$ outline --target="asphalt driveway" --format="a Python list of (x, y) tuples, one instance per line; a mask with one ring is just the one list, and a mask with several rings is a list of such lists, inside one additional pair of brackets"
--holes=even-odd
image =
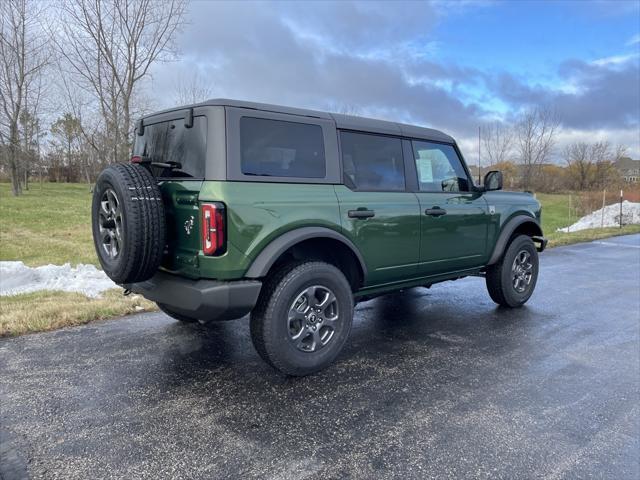
[(247, 319), (207, 327), (182, 325), (161, 314), (146, 314), (53, 332), (0, 340), (0, 471), (2, 478), (181, 478), (597, 478), (640, 478), (640, 234), (550, 250), (542, 255), (542, 270), (537, 290), (527, 307), (511, 311), (498, 308), (490, 301), (482, 279), (470, 278), (380, 298), (358, 305), (351, 340), (335, 365), (315, 376), (299, 379), (283, 378), (261, 361), (250, 344)]

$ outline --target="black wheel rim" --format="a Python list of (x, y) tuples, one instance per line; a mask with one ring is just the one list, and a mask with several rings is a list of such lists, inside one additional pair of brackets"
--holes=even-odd
[(107, 189), (103, 194), (101, 200), (98, 222), (100, 239), (101, 246), (106, 256), (111, 260), (116, 259), (122, 250), (123, 226), (121, 204), (116, 193), (113, 189)]
[(512, 275), (512, 286), (517, 293), (523, 293), (530, 287), (533, 276), (534, 269), (530, 252), (526, 250), (520, 250), (516, 256), (513, 262), (511, 271)]
[(315, 352), (327, 346), (334, 339), (340, 319), (338, 301), (333, 291), (325, 286), (314, 285), (304, 289), (297, 295), (288, 312), (288, 329), (289, 339), (298, 350), (309, 353)]

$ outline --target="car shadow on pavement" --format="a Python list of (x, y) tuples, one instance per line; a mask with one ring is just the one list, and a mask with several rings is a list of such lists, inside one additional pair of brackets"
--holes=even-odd
[[(504, 309), (499, 307), (481, 308), (471, 311), (465, 305), (453, 310), (446, 298), (422, 289), (411, 289), (357, 304), (352, 332), (344, 350), (334, 365), (312, 377), (331, 376), (345, 368), (369, 368), (378, 364), (393, 368), (394, 356), (400, 354), (406, 359), (414, 355), (437, 354), (442, 349), (453, 349), (472, 346), (488, 333), (494, 332), (510, 336), (503, 338), (507, 345), (516, 344), (528, 333), (527, 322), (536, 316), (526, 307), (516, 310)], [(305, 380), (283, 376), (264, 363), (251, 344), (248, 316), (239, 320), (210, 323), (206, 325), (174, 323), (168, 325), (163, 336), (168, 343), (162, 355), (167, 380), (174, 385), (206, 381), (216, 377), (235, 382), (255, 382), (258, 376), (261, 382), (280, 384)]]

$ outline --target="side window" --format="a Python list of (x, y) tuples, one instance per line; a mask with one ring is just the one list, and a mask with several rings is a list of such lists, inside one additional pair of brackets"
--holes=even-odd
[(351, 183), (356, 190), (377, 191), (405, 191), (404, 169), (401, 139), (371, 134), (365, 134), (342, 131), (340, 135), (344, 174), (347, 182)]
[(324, 143), (322, 128), (318, 125), (249, 117), (241, 117), (240, 122), (241, 168), (242, 173), (246, 175), (305, 178), (324, 178), (326, 174)]
[(467, 175), (457, 154), (453, 146), (449, 145), (414, 140), (412, 142), (418, 177), (418, 183), (420, 191), (437, 192), (448, 192), (469, 191), (469, 183)]

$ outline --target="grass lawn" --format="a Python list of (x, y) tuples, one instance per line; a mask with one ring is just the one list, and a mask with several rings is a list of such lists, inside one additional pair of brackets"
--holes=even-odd
[(91, 234), (91, 194), (87, 185), (79, 184), (47, 183), (32, 183), (29, 190), (19, 197), (12, 197), (9, 183), (0, 183), (0, 260), (20, 260), (31, 267), (48, 264), (83, 263), (99, 265), (94, 249)]
[[(0, 183), (0, 260), (20, 260), (31, 267), (48, 264), (85, 263), (99, 266), (92, 242), (90, 218), (91, 194), (87, 185), (79, 184), (33, 183), (23, 196), (16, 198), (11, 195), (9, 183)], [(140, 311), (154, 310), (156, 305), (138, 296), (123, 297), (120, 288), (104, 293), (102, 298), (92, 299), (78, 293), (40, 292), (0, 298), (0, 336), (15, 335), (58, 328)], [(543, 205), (543, 230), (553, 246), (597, 239), (616, 235), (640, 232), (640, 225), (606, 229), (588, 230), (567, 234), (556, 232), (557, 228), (566, 226), (569, 222), (569, 195), (539, 194), (538, 198)], [(578, 220), (574, 217), (571, 222)]]
[[(87, 185), (79, 184), (45, 183), (40, 184), (35, 182), (18, 198), (11, 196), (10, 183), (0, 183), (0, 260), (19, 260), (30, 266), (71, 263), (72, 265), (83, 263), (99, 266), (91, 236), (90, 209), (92, 196)], [(39, 331), (43, 331), (141, 311), (155, 310), (155, 304), (139, 296), (123, 297), (121, 288), (105, 292), (102, 298), (96, 299), (87, 297), (79, 293), (55, 292), (44, 291), (0, 298), (0, 337)]]

